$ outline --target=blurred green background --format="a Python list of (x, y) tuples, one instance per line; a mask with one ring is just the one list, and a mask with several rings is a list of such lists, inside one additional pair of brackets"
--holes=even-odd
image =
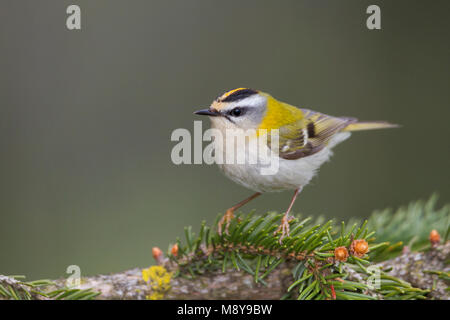
[[(450, 201), (449, 146), (450, 129), (449, 58), (449, 1), (375, 1), (381, 8), (382, 30), (369, 31), (366, 27), (366, 8), (374, 1), (211, 1), (207, 0), (149, 1), (1, 1), (0, 11), (0, 274), (25, 274), (31, 279), (64, 276), (67, 265), (78, 264), (83, 275), (114, 272), (133, 267), (152, 265), (151, 246), (159, 246), (164, 249), (182, 233), (185, 225), (199, 226), (202, 219), (212, 222), (219, 213), (252, 193), (226, 179), (214, 165), (172, 165), (170, 135), (175, 128), (193, 129), (194, 110), (206, 106), (222, 92), (238, 87), (249, 87), (266, 91), (283, 101), (334, 115), (346, 115), (368, 120), (386, 120), (404, 125), (401, 129), (357, 133), (337, 148), (333, 158), (300, 196), (295, 206), (295, 212), (341, 218), (368, 216), (374, 209), (399, 206), (439, 191), (441, 204)], [(260, 213), (270, 210), (284, 211), (289, 203), (291, 192), (264, 195), (245, 207), (246, 213), (254, 208)], [(66, 30), (66, 7), (73, 2), (81, 6), (82, 31)], [(210, 124), (203, 118), (205, 129)]]

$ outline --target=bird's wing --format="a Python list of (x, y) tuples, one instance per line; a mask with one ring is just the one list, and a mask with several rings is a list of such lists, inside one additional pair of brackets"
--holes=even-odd
[[(358, 121), (353, 118), (348, 118), (334, 117), (306, 109), (301, 109), (304, 116), (301, 120), (282, 126), (279, 130), (279, 156), (284, 159), (293, 160), (311, 155), (323, 149), (334, 135), (342, 130), (350, 124)], [(268, 142), (270, 147), (270, 137)]]

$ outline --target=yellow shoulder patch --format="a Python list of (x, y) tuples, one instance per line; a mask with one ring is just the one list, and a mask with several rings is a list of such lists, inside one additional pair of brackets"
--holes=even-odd
[(272, 129), (278, 129), (288, 124), (294, 123), (299, 121), (304, 118), (303, 113), (300, 109), (286, 103), (281, 102), (277, 100), (270, 95), (266, 94), (267, 100), (267, 109), (264, 117), (260, 125), (259, 129), (265, 129), (269, 131)]

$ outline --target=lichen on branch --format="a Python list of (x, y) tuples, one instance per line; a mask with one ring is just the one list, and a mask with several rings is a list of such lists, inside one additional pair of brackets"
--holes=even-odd
[(114, 274), (83, 277), (78, 288), (67, 288), (65, 279), (52, 281), (44, 280), (27, 282), (13, 277), (0, 276), (0, 299), (263, 299), (449, 299), (450, 269), (448, 264), (450, 251), (449, 231), (450, 205), (436, 209), (437, 196), (433, 196), (427, 201), (417, 201), (395, 211), (387, 210), (376, 212), (365, 222), (355, 219), (337, 224), (330, 220), (297, 217), (290, 222), (290, 236), (279, 243), (279, 235), (273, 234), (282, 215), (276, 213), (240, 215), (230, 224), (229, 235), (220, 235), (212, 228), (202, 223), (196, 235), (190, 227), (185, 228), (185, 241), (177, 240), (165, 254), (155, 246), (151, 252), (158, 264), (142, 269), (137, 268)]

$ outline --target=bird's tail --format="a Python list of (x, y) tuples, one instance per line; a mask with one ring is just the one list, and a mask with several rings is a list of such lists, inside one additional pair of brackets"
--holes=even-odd
[(358, 131), (365, 130), (380, 129), (391, 128), (395, 128), (399, 127), (399, 125), (386, 122), (382, 121), (369, 121), (367, 122), (358, 122), (352, 123), (347, 126), (342, 130), (345, 131)]

